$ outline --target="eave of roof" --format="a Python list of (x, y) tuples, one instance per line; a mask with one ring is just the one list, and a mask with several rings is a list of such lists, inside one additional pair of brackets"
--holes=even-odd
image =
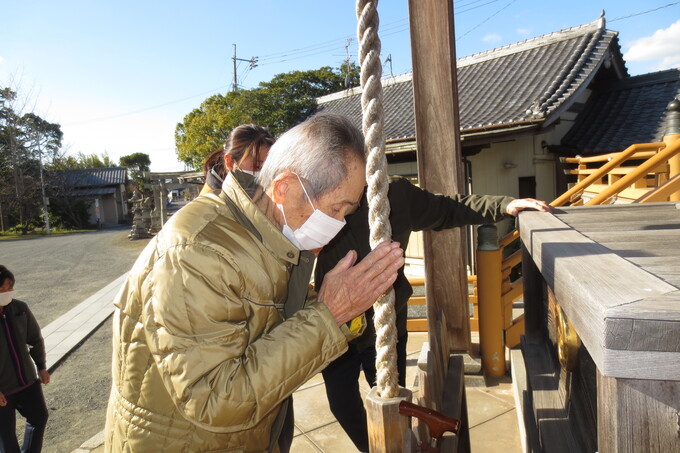
[(105, 167), (101, 168), (66, 170), (57, 170), (49, 172), (62, 184), (67, 187), (77, 188), (80, 187), (85, 188), (127, 184), (127, 169), (124, 167)]
[(573, 148), (583, 155), (603, 154), (622, 150), (635, 143), (647, 143), (661, 141), (666, 133), (667, 106), (676, 96), (680, 96), (680, 68), (667, 70), (628, 78), (601, 87), (595, 90), (587, 107), (579, 116), (575, 124), (565, 135), (561, 142), (562, 146)]
[[(603, 17), (593, 22), (459, 59), (457, 63), (459, 104), (462, 134), (511, 128), (528, 120), (546, 127), (555, 121), (578, 100), (603, 66), (613, 69), (609, 77), (623, 77), (627, 75), (618, 43), (617, 32), (606, 30)], [(388, 141), (416, 136), (413, 106), (412, 74), (405, 75), (383, 79), (383, 103), (385, 111), (385, 136)], [(339, 113), (349, 117), (357, 126), (361, 127), (360, 87), (318, 98), (318, 110)]]

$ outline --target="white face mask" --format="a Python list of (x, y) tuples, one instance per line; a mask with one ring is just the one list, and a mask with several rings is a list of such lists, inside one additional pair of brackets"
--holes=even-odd
[(5, 306), (9, 304), (12, 301), (14, 292), (12, 291), (8, 291), (6, 292), (0, 293), (0, 306)]
[(242, 169), (239, 169), (241, 172), (249, 174), (255, 177), (256, 177), (259, 175), (260, 171), (254, 171)]
[(345, 220), (340, 221), (324, 213), (320, 210), (315, 208), (307, 192), (298, 175), (296, 174), (308, 201), (314, 210), (311, 216), (297, 229), (293, 230), (288, 226), (284, 210), (283, 205), (277, 204), (283, 215), (284, 219), (284, 224), (282, 232), (296, 247), (302, 250), (312, 250), (322, 248), (331, 241), (346, 224)]

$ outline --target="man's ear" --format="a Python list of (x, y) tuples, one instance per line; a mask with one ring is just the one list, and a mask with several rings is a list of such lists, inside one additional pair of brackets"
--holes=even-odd
[(277, 204), (282, 204), (285, 199), (287, 194), (291, 187), (287, 180), (291, 177), (291, 173), (286, 171), (275, 177), (272, 183), (272, 192), (271, 197), (273, 202)]
[(225, 165), (229, 171), (231, 171), (235, 169), (236, 163), (231, 155), (232, 154), (225, 153), (224, 155), (224, 159)]

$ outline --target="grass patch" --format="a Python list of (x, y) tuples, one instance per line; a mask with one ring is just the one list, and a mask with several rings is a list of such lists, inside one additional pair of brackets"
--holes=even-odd
[(48, 236), (59, 236), (78, 233), (98, 231), (94, 229), (52, 229), (49, 235), (45, 233), (44, 229), (36, 229), (24, 233), (20, 231), (9, 231), (0, 232), (0, 241), (5, 240), (25, 239)]

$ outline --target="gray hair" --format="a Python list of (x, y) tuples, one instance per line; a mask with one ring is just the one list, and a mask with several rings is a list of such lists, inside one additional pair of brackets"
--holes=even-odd
[(285, 171), (294, 172), (309, 183), (306, 186), (311, 196), (317, 198), (338, 187), (348, 176), (347, 164), (352, 155), (365, 164), (366, 160), (363, 135), (345, 116), (321, 113), (313, 116), (284, 133), (271, 148), (256, 182), (266, 190), (278, 175)]

